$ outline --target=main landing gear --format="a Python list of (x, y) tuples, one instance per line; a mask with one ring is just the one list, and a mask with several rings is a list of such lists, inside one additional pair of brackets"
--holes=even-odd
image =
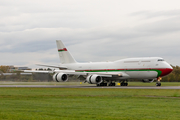
[(103, 83), (95, 84), (98, 86), (107, 86), (107, 83), (101, 82)]
[(123, 80), (120, 84), (122, 86), (128, 86), (128, 81), (127, 80)]
[[(116, 86), (116, 83), (115, 82), (111, 82), (107, 83), (109, 82), (105, 83), (107, 82), (103, 82), (95, 85), (98, 86)], [(120, 86), (128, 86), (128, 81), (127, 80), (123, 80), (120, 84)]]
[(162, 78), (160, 77), (158, 78), (157, 79), (156, 86), (161, 86), (161, 83), (160, 82)]
[(103, 82), (95, 85), (100, 86), (115, 86), (116, 85), (115, 82), (105, 83)]
[(107, 85), (110, 86), (115, 86), (116, 85), (114, 81), (114, 83), (112, 82), (111, 82)]

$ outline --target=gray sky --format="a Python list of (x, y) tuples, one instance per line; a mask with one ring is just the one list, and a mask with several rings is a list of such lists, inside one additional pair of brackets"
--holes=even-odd
[(169, 63), (173, 65), (180, 65), (180, 7), (180, 0), (30, 0), (0, 0), (0, 46), (1, 65), (5, 65), (26, 66), (34, 68), (39, 68), (35, 65), (36, 63), (43, 64), (58, 65), (60, 61), (59, 59), (55, 40), (62, 40), (75, 59), (80, 62), (91, 61), (111, 61), (124, 58), (135, 57), (162, 57)]

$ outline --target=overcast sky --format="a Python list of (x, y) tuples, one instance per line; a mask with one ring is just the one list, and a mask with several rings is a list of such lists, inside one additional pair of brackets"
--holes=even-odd
[(67, 48), (78, 62), (101, 61), (112, 61), (124, 58), (137, 57), (162, 57), (169, 63), (173, 65), (180, 65), (180, 0), (0, 0), (0, 47), (1, 65), (27, 66), (33, 68), (38, 68), (37, 63), (42, 64), (57, 65), (60, 63), (55, 40), (62, 40)]

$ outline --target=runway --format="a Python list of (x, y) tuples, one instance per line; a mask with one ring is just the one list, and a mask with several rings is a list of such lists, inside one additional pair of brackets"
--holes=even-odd
[(25, 88), (94, 88), (98, 89), (96, 88), (107, 89), (113, 88), (118, 89), (180, 89), (180, 86), (162, 86), (158, 87), (154, 86), (98, 86), (100, 87), (94, 86), (80, 86), (64, 85), (0, 85), (0, 88), (9, 87)]

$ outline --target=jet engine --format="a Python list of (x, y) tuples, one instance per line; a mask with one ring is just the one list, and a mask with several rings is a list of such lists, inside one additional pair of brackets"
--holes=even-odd
[(68, 80), (68, 78), (67, 74), (61, 73), (55, 73), (53, 76), (53, 80), (57, 82), (64, 82)]
[(153, 82), (155, 80), (153, 79), (142, 79), (142, 82), (149, 83)]
[(103, 81), (102, 77), (95, 74), (96, 75), (91, 75), (87, 76), (86, 81), (90, 84), (98, 84), (102, 82), (103, 82)]

